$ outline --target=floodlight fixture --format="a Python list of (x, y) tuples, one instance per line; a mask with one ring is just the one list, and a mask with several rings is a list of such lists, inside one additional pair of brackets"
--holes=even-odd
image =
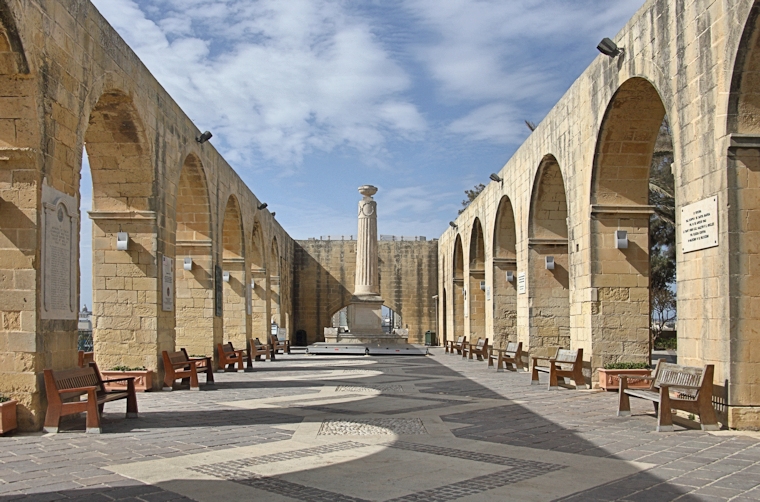
[(276, 216), (276, 212), (271, 212), (272, 217), (274, 218)]
[(503, 178), (502, 178), (495, 173), (492, 173), (489, 177), (491, 180), (497, 182), (501, 183), (503, 180)]
[(485, 291), (486, 287), (486, 281), (480, 281), (480, 289), (483, 291)]
[(514, 281), (514, 272), (512, 271), (506, 271), (506, 278), (507, 282), (511, 282), (510, 283)]
[(545, 259), (545, 269), (550, 270), (554, 270), (555, 266), (555, 261), (553, 256), (546, 256)]
[(228, 271), (224, 271), (223, 274), (223, 281), (229, 283), (230, 281), (230, 272)]
[(609, 57), (615, 58), (619, 55), (624, 52), (624, 49), (619, 47), (616, 43), (609, 38), (605, 37), (598, 45), (597, 48), (601, 53)]
[(451, 227), (456, 230), (458, 227), (458, 225), (452, 221), (449, 222), (450, 227)]
[(262, 210), (269, 206), (268, 205), (267, 203), (263, 203), (257, 206), (258, 210)]
[(191, 271), (193, 266), (193, 262), (192, 257), (185, 257), (184, 260), (183, 265), (183, 269), (187, 271)]
[(201, 144), (206, 142), (210, 140), (211, 139), (213, 135), (210, 131), (206, 131), (197, 137), (196, 136), (196, 141)]

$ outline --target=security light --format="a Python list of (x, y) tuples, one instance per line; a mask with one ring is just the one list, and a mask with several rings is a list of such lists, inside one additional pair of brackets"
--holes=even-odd
[(511, 282), (510, 283), (514, 281), (514, 272), (512, 271), (506, 271), (506, 278), (507, 282)]
[(275, 217), (276, 216), (276, 212), (271, 212), (272, 217)]
[(191, 257), (185, 257), (184, 260), (183, 266), (184, 270), (188, 271), (192, 271), (193, 261)]
[(206, 131), (197, 137), (196, 136), (196, 141), (201, 144), (206, 142), (210, 140), (211, 139), (213, 135), (210, 131)]
[(484, 291), (485, 291), (486, 287), (486, 282), (484, 281), (480, 281), (480, 289)]
[(266, 208), (268, 205), (267, 203), (263, 203), (257, 206), (258, 210), (262, 210)]
[(492, 181), (499, 182), (499, 183), (503, 181), (503, 178), (502, 178), (495, 173), (492, 173), (489, 177)]
[(545, 268), (548, 270), (554, 270), (555, 266), (554, 256), (546, 256), (545, 259)]
[(449, 222), (450, 227), (454, 228), (452, 229), (457, 229), (458, 227), (458, 225), (452, 221)]
[(223, 281), (229, 283), (230, 281), (230, 272), (228, 271), (224, 271), (223, 274)]
[(601, 53), (609, 57), (615, 57), (619, 55), (623, 52), (623, 49), (617, 46), (617, 44), (609, 38), (605, 37), (598, 45), (597, 48)]

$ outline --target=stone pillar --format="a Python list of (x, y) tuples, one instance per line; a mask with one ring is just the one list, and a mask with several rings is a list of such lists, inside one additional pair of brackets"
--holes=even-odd
[(377, 188), (371, 185), (363, 185), (358, 189), (364, 198), (359, 202), (358, 211), (358, 228), (356, 258), (356, 270), (354, 295), (359, 297), (364, 296), (379, 296), (379, 290), (378, 271), (377, 222), (376, 203), (371, 196), (377, 192)]

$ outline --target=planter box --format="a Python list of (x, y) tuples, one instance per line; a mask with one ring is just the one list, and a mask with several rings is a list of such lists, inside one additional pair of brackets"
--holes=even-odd
[(11, 400), (0, 404), (0, 434), (4, 434), (17, 428), (17, 415), (16, 411), (17, 405), (17, 401)]
[[(135, 392), (144, 392), (152, 389), (152, 384), (153, 370), (139, 370), (137, 371), (100, 371), (104, 380), (123, 377), (135, 377)], [(124, 384), (118, 383), (105, 384), (107, 390), (126, 390), (126, 381)]]
[[(599, 384), (602, 389), (607, 390), (618, 390), (620, 383), (618, 375), (622, 374), (629, 375), (639, 375), (647, 377), (651, 375), (651, 369), (599, 369)], [(628, 378), (628, 388), (635, 388), (639, 389), (644, 388), (649, 388), (650, 384), (650, 380), (636, 380)]]

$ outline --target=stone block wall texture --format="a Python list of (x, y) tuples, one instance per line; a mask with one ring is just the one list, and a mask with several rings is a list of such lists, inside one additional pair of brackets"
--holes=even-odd
[[(268, 211), (258, 209), (260, 202), (210, 143), (199, 144), (194, 138), (201, 133), (88, 0), (0, 0), (0, 393), (20, 400), (19, 423), (22, 430), (40, 429), (46, 404), (41, 370), (69, 368), (76, 365), (77, 320), (45, 319), (40, 315), (45, 282), (41, 257), (44, 246), (41, 223), (43, 183), (80, 201), (80, 172), (85, 142), (94, 182), (92, 212), (78, 216), (93, 219), (93, 311), (95, 357), (102, 369), (117, 365), (144, 366), (162, 375), (161, 351), (185, 346), (190, 353), (214, 355), (214, 346), (229, 333), (241, 341), (255, 328), (265, 334), (270, 329), (252, 318), (269, 318), (269, 284), (273, 269), (279, 270), (279, 308), (285, 320), (293, 316), (291, 304), (293, 241)], [(174, 310), (163, 311), (161, 265), (164, 256), (175, 259)], [(230, 267), (236, 281), (222, 289), (223, 316), (216, 316), (215, 267)], [(234, 238), (223, 231), (229, 198), (235, 199), (237, 233)], [(245, 288), (254, 276), (257, 280), (254, 315), (248, 315)], [(115, 244), (118, 231), (129, 233), (128, 250), (118, 251)], [(269, 263), (271, 246), (276, 246), (280, 263)], [(183, 270), (186, 256), (194, 261), (190, 271)], [(237, 252), (231, 257), (224, 251), (232, 246)]]
[[(723, 0), (718, 2), (649, 0), (613, 39), (626, 52), (615, 58), (598, 55), (499, 172), (504, 182), (492, 182), (439, 238), (439, 290), (448, 299), (439, 316), (448, 338), (472, 331), (473, 320), (457, 302), (471, 272), (470, 243), (475, 225), (482, 226), (486, 250), (485, 282), (495, 292), (486, 306), (486, 335), (495, 339), (516, 338), (527, 348), (554, 343), (582, 349), (592, 372), (609, 362), (649, 360), (649, 323), (648, 188), (649, 167), (660, 125), (666, 117), (672, 132), (677, 224), (678, 358), (685, 365), (715, 364), (716, 384), (726, 385), (720, 399), (729, 403), (722, 419), (731, 427), (760, 429), (760, 351), (759, 309), (756, 215), (760, 214), (760, 192), (755, 179), (760, 165), (760, 8), (753, 0)], [(691, 252), (682, 251), (680, 212), (684, 206), (711, 197), (718, 197), (718, 246)], [(507, 207), (514, 222), (514, 258), (505, 255), (499, 242)], [(502, 276), (511, 267), (517, 274), (526, 273), (526, 291), (509, 300), (512, 290)], [(616, 250), (612, 233), (618, 229), (628, 231), (629, 248)], [(547, 255), (555, 257), (556, 268), (549, 272), (542, 263)]]
[[(296, 242), (293, 269), (294, 284), (293, 293), (294, 332), (304, 329), (309, 343), (324, 341), (323, 328), (330, 327), (333, 314), (350, 303), (354, 287), (356, 260), (356, 241), (300, 240)], [(409, 342), (414, 343), (424, 343), (424, 335), (427, 330), (436, 331), (435, 301), (432, 297), (437, 294), (437, 283), (438, 271), (437, 256), (438, 252), (437, 241), (379, 241), (378, 245), (380, 288), (380, 293), (385, 305), (401, 316), (403, 325), (409, 327)]]

